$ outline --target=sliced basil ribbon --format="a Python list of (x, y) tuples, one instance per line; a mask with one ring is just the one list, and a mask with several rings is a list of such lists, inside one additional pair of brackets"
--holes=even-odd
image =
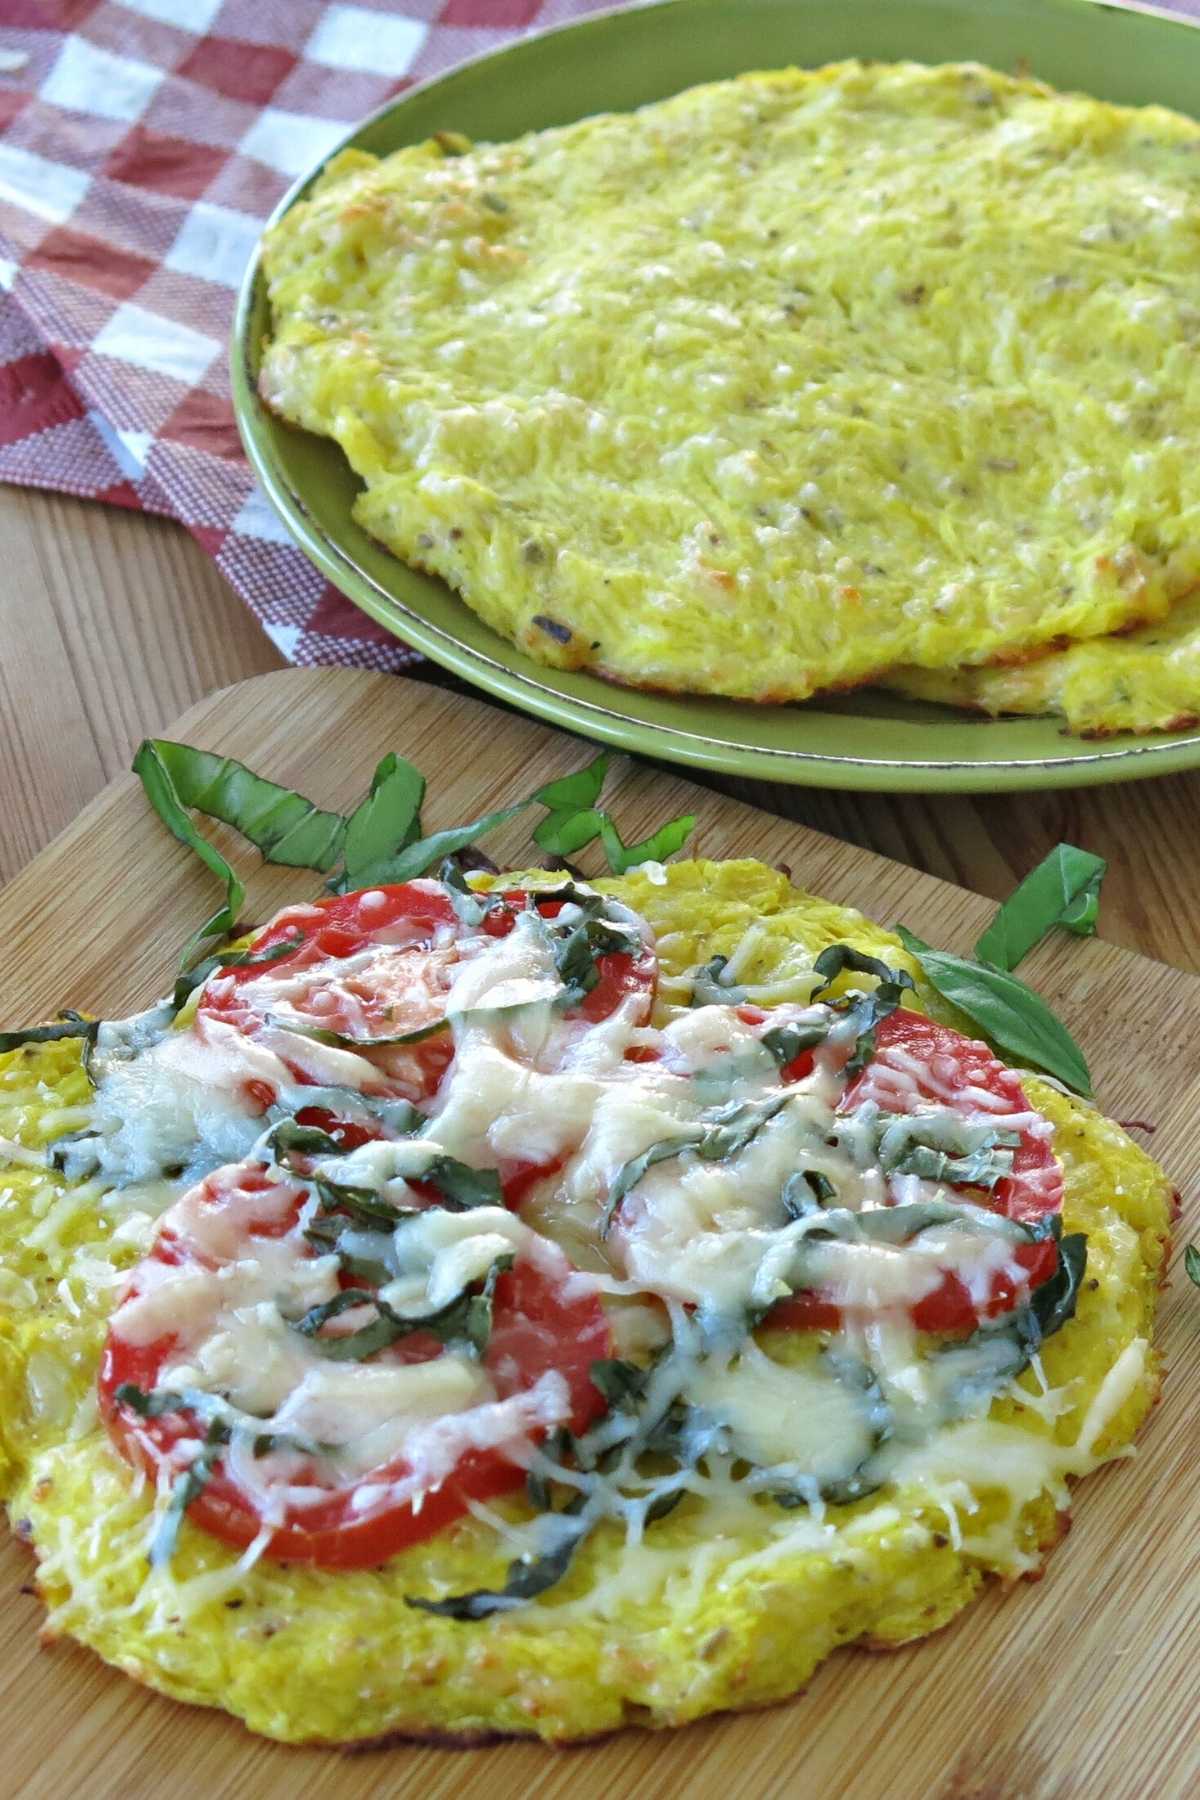
[(600, 1236), (606, 1236), (623, 1200), (654, 1164), (690, 1153), (705, 1161), (723, 1161), (741, 1152), (792, 1097), (789, 1092), (771, 1096), (765, 1101), (738, 1101), (702, 1114), (695, 1128), (698, 1135), (676, 1137), (659, 1141), (622, 1165), (611, 1183), (600, 1227)]
[(85, 1047), (85, 1064), (87, 1052), (94, 1043), (99, 1029), (100, 1019), (87, 1018), (75, 1011), (63, 1010), (54, 1022), (0, 1032), (0, 1053), (5, 1053), (30, 1045), (72, 1039), (83, 1039)]

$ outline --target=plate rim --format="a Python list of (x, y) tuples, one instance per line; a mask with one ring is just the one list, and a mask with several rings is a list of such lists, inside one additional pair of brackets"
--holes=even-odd
[[(798, 785), (825, 786), (854, 791), (968, 792), (1028, 791), (1096, 785), (1181, 772), (1200, 767), (1200, 730), (1150, 736), (1109, 749), (1093, 748), (1085, 738), (1072, 739), (1084, 748), (1060, 756), (961, 758), (886, 757), (746, 743), (661, 721), (644, 720), (594, 699), (566, 694), (458, 637), (382, 586), (339, 541), (316, 522), (299, 488), (285, 475), (270, 442), (271, 420), (259, 397), (251, 361), (256, 351), (250, 326), (263, 280), (262, 237), (302, 198), (330, 161), (380, 122), (432, 90), (448, 88), (465, 75), (565, 33), (586, 33), (694, 6), (694, 0), (645, 0), (640, 4), (618, 4), (487, 48), (389, 99), (354, 124), (289, 186), (266, 220), (239, 284), (230, 337), (230, 376), (235, 420), (250, 467), (294, 543), (346, 598), (392, 634), (485, 692), (563, 728), (595, 737), (629, 751), (715, 772)], [(1042, 6), (1076, 14), (1086, 8), (1197, 30), (1200, 20), (1136, 0), (1039, 0)], [(966, 13), (987, 10), (987, 0), (956, 0)], [(959, 717), (957, 722), (988, 726), (992, 718)]]

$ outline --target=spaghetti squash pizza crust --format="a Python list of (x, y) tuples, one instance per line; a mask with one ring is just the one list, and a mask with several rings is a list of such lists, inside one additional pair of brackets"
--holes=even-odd
[[(321, 1153), (311, 1123), (306, 1139), (275, 1126), (274, 1153), (263, 1151), (203, 1178), (135, 1171), (134, 1120), (106, 1112), (106, 1091), (137, 1094), (150, 1116), (149, 1058), (169, 1061), (231, 1021), (261, 1072), (273, 1022), (318, 1000), (324, 965), (217, 973), (179, 1029), (124, 1028), (94, 1058), (94, 1100), (77, 1041), (45, 1042), (0, 1056), (0, 1136), (17, 1146), (0, 1172), (0, 1466), (11, 1521), (36, 1558), (49, 1635), (69, 1633), (131, 1676), (183, 1700), (226, 1708), (254, 1730), (290, 1741), (365, 1744), (405, 1736), (477, 1743), (498, 1734), (588, 1738), (630, 1723), (672, 1725), (793, 1695), (831, 1650), (907, 1643), (949, 1622), (991, 1576), (1034, 1575), (1060, 1532), (1072, 1482), (1128, 1445), (1152, 1404), (1161, 1378), (1151, 1339), (1171, 1195), (1162, 1171), (1114, 1123), (1031, 1074), (1015, 1082), (986, 1050), (937, 1022), (939, 1005), (898, 940), (753, 861), (648, 866), (555, 909), (556, 876), (498, 877), (496, 894), (530, 894), (448, 928), (458, 933), (456, 1055), (480, 1090), (499, 1041), (529, 1050), (538, 945), (575, 967), (564, 944), (591, 921), (598, 981), (557, 1003), (567, 1071), (599, 1081), (606, 1044), (627, 1046), (617, 1065), (623, 1133), (634, 1131), (629, 1097), (643, 1107), (672, 1088), (679, 1057), (708, 1085), (699, 1124), (682, 1114), (695, 1158), (678, 1165), (660, 1148), (608, 1183), (608, 1223), (586, 1235), (547, 1150), (533, 1175), (500, 1147), (496, 1176), (443, 1152), (414, 1165), (410, 1137)], [(488, 1274), (488, 1320), (468, 1308), (455, 1329), (477, 1334), (473, 1363), (453, 1331), (442, 1355), (409, 1367), (388, 1364), (395, 1379), (486, 1370), (508, 1406), (555, 1394), (560, 1418), (570, 1397), (532, 1384), (512, 1288), (531, 1257), (556, 1294), (563, 1254), (583, 1272), (566, 1280), (570, 1304), (594, 1305), (589, 1272), (624, 1268), (639, 1279), (602, 1286), (615, 1360), (592, 1364), (610, 1409), (574, 1425), (575, 1458), (554, 1466), (594, 1510), (561, 1575), (524, 1601), (501, 1600), (512, 1556), (548, 1555), (533, 1496), (496, 1484), (431, 1533), (361, 1566), (322, 1567), (241, 1539), (215, 1474), (207, 1529), (195, 1507), (170, 1519), (179, 1440), (152, 1436), (180, 1416), (169, 1389), (210, 1381), (225, 1332), (231, 1341), (260, 1344), (265, 1369), (282, 1344), (303, 1380), (253, 1445), (209, 1430), (210, 1456), (266, 1484), (258, 1524), (268, 1537), (285, 1514), (271, 1511), (273, 1458), (329, 1454), (301, 1434), (336, 1435), (338, 1418), (297, 1410), (296, 1394), (325, 1386), (299, 1336), (340, 1358), (357, 1314), (332, 1301), (272, 1337), (236, 1339), (263, 1306), (221, 1234), (248, 1205), (268, 1212), (272, 1282), (305, 1279), (310, 1300), (321, 1259), (288, 1263), (289, 1208), (324, 1190), (325, 1210), (307, 1210), (310, 1234), (339, 1233), (340, 1252), (361, 1280), (385, 1196), (444, 1184), (398, 1222), (396, 1243), (432, 1233), (452, 1262), (477, 1248), (472, 1218), (487, 1219), (508, 1274)], [(687, 1282), (724, 1281), (761, 1227), (726, 1218), (719, 1275), (693, 1261), (698, 1212), (684, 1229), (676, 1200), (720, 1192), (723, 1159), (735, 1158), (742, 1186), (797, 1141), (778, 1134), (810, 1106), (870, 1013), (877, 1047), (843, 1093), (832, 1134), (852, 1147), (815, 1149), (806, 1193), (787, 1182), (790, 1245), (811, 1228), (803, 1281), (751, 1318), (752, 1337), (686, 1357), (678, 1393), (618, 1496), (595, 1434), (631, 1418), (705, 1314)], [(875, 1181), (872, 1159), (895, 1136), (908, 1230), (950, 1231), (922, 1280), (889, 1301), (888, 1328), (903, 1337), (905, 1355), (854, 1332), (873, 1304), (829, 1275), (827, 1261), (899, 1212), (867, 1199), (857, 1226), (837, 1211), (827, 1167), (844, 1183)], [(789, 1467), (776, 1448), (780, 1392), (823, 1409), (815, 1476)], [(414, 1058), (438, 1037), (372, 1051), (378, 1068), (420, 1090), (454, 1075)], [(347, 936), (348, 896), (336, 928), (356, 981), (336, 989), (371, 1011), (381, 978)], [(113, 1357), (175, 1358), (168, 1374), (144, 1377), (150, 1391), (112, 1385)], [(931, 1175), (992, 1185), (989, 1203), (950, 1209)], [(599, 1155), (612, 1089), (600, 1088), (574, 1167)], [(652, 1018), (634, 937), (648, 926), (660, 967)], [(432, 1129), (461, 1146), (469, 1094), (441, 1104)], [(936, 1425), (906, 1407), (906, 1382), (942, 1392)], [(665, 1283), (676, 1349), (645, 1305), (647, 1283)], [(226, 1112), (215, 1121), (196, 1103), (199, 1135), (260, 1129)], [(406, 1167), (415, 1185), (362, 1186), (371, 1167)], [(208, 1317), (213, 1259), (234, 1311)], [(155, 1350), (156, 1291), (167, 1295), (173, 1335)], [(400, 1260), (377, 1324), (405, 1304)], [(499, 1180), (509, 1213), (462, 1182)], [(889, 978), (865, 995), (853, 955)], [(202, 1393), (186, 1402), (193, 1420), (223, 1420)], [(336, 1052), (299, 1033), (288, 1058)], [(842, 964), (816, 1002), (814, 962)], [(870, 1262), (872, 1284), (911, 1257)], [(354, 1381), (374, 1365), (329, 1360)], [(1029, 1338), (1029, 1281), (1042, 1325)], [(780, 1065), (760, 1083), (763, 1045)]]
[(278, 415), (338, 443), (362, 483), (356, 520), (404, 561), (441, 576), (491, 626), (536, 660), (641, 687), (783, 702), (863, 683), (900, 664), (934, 672), (1031, 656), (1055, 643), (1160, 620), (1200, 576), (1195, 439), (1200, 387), (1192, 348), (1200, 306), (1193, 242), (1200, 175), (1200, 125), (1160, 107), (1122, 108), (973, 65), (848, 64), (754, 73), (690, 90), (631, 114), (598, 116), (500, 144), (472, 144), (450, 132), (382, 159), (346, 151), (266, 235), (263, 256), (272, 316), (259, 391)]

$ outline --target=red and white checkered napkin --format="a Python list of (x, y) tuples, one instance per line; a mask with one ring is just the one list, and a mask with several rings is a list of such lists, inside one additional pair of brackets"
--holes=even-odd
[(159, 0), (0, 0), (0, 480), (51, 488), (177, 518), (201, 542), (289, 661), (397, 670), (419, 659), (331, 588), (292, 544), (250, 475), (232, 418), (226, 354), (236, 289), (262, 222), (292, 182), (356, 122), (396, 92), (521, 33), (599, 10), (610, 0)]

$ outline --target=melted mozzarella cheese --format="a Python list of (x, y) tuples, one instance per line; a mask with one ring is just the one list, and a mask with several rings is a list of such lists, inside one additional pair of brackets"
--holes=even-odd
[(683, 1389), (687, 1401), (703, 1408), (729, 1430), (732, 1451), (762, 1468), (788, 1468), (816, 1480), (843, 1479), (865, 1461), (875, 1443), (870, 1404), (863, 1393), (815, 1362), (799, 1366), (783, 1366), (750, 1346), (734, 1361), (724, 1365), (714, 1360), (698, 1364)]

